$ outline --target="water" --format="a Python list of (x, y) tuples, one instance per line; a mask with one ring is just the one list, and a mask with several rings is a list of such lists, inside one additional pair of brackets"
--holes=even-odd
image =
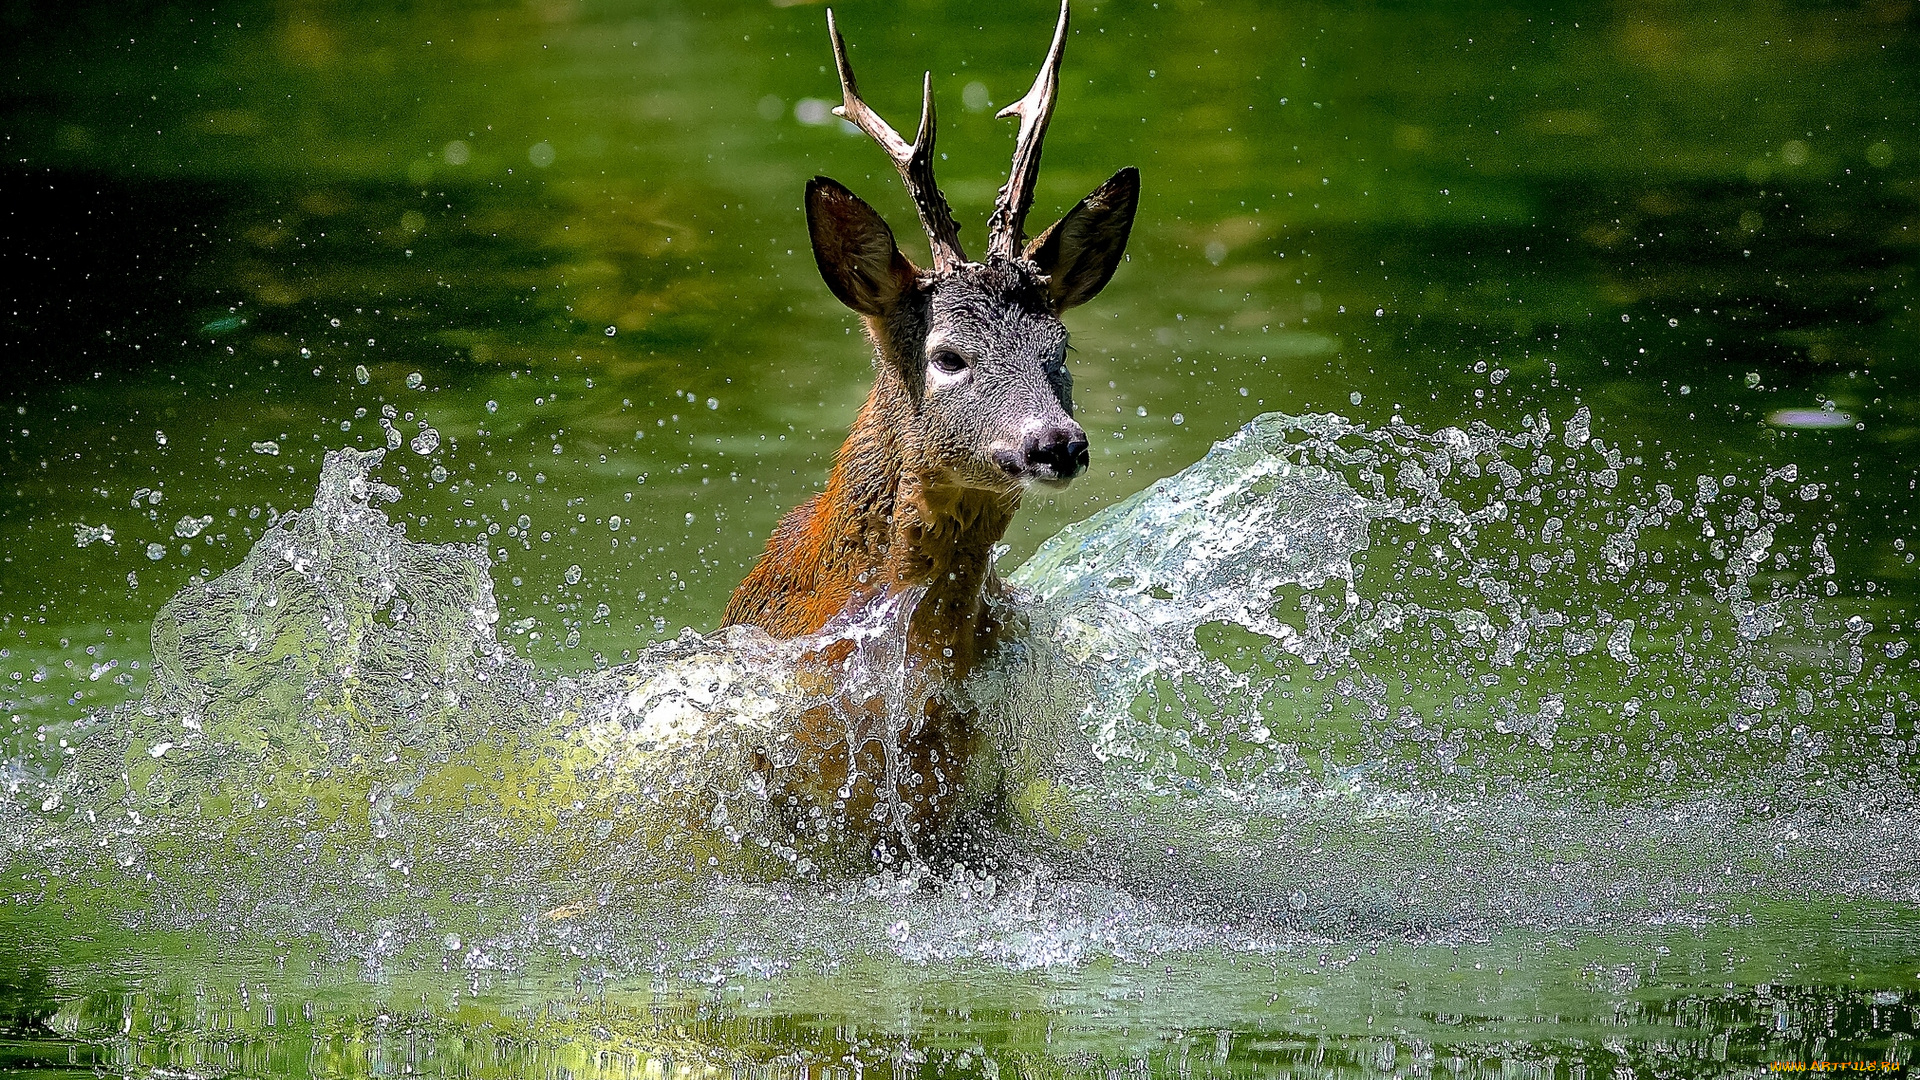
[[(107, 925), (81, 937), (204, 936), (272, 947), (271, 973), (242, 970), (236, 994), (309, 1001), (283, 974), (293, 953), (322, 984), (352, 971), (373, 993), (326, 1022), (303, 1015), (297, 1046), (339, 1023), (465, 1070), (466, 997), (507, 1010), (551, 1060), (605, 1071), (632, 1057), (794, 1063), (800, 1040), (744, 1055), (731, 1019), (678, 1051), (657, 1029), (659, 1008), (692, 993), (710, 1016), (786, 1016), (834, 988), (911, 980), (915, 968), (1063, 986), (1039, 1006), (1082, 1024), (1160, 1027), (1157, 1047), (1128, 1054), (1172, 1065), (1167, 1032), (1214, 1027), (1222, 1065), (1241, 1026), (1261, 1052), (1304, 1053), (1298, 1016), (1356, 1068), (1462, 1048), (1434, 1004), (1436, 965), (1483, 1002), (1514, 971), (1530, 993), (1652, 998), (1659, 1009), (1777, 1009), (1776, 1055), (1805, 1057), (1767, 987), (1729, 993), (1775, 962), (1868, 980), (1856, 996), (1906, 1025), (1919, 806), (1911, 782), (1911, 722), (1843, 706), (1910, 702), (1904, 641), (1833, 609), (1821, 531), (1799, 548), (1796, 515), (1772, 494), (1792, 468), (1648, 500), (1583, 414), (1561, 427), (1542, 414), (1519, 433), (1370, 429), (1336, 417), (1261, 416), (1192, 468), (1064, 532), (1013, 575), (1018, 643), (976, 680), (1011, 813), (956, 866), (866, 859), (859, 830), (798, 828), (772, 811), (750, 754), (779, 755), (780, 717), (814, 705), (801, 656), (822, 642), (775, 643), (754, 630), (682, 637), (604, 671), (545, 678), (505, 645), (482, 550), (410, 541), (377, 505), (400, 494), (367, 476), (382, 452), (330, 454), (313, 506), (276, 521), (240, 566), (172, 601), (155, 622), (155, 673), (141, 702), (90, 717), (64, 770), (16, 770), (4, 817), (22, 915), (78, 906)], [(1388, 979), (1422, 1021), (1361, 1045), (1320, 1004)], [(885, 609), (823, 633), (864, 643), (852, 678), (870, 692), (901, 669), (886, 634), (905, 614)], [(1639, 602), (1585, 630), (1552, 600), (1631, 576)], [(1568, 541), (1553, 509), (1592, 494), (1620, 530)], [(250, 1001), (208, 1024), (254, 1026), (272, 1072), (277, 1012), (255, 1018)], [(1140, 1011), (1067, 1003), (1114, 978), (1137, 989)], [(899, 1042), (844, 1051), (877, 1064), (917, 1053), (915, 1022)], [(1707, 1026), (1702, 1066), (1753, 1064)], [(1889, 1040), (1877, 1015), (1841, 1044), (1858, 1054)], [(553, 1007), (597, 1017), (556, 1043)], [(976, 992), (899, 990), (918, 1009)], [(1675, 569), (1634, 555), (1652, 528)], [(1778, 543), (1775, 579), (1757, 603), (1752, 585)], [(391, 993), (417, 984), (421, 999), (396, 1021)], [(1535, 1017), (1527, 1039), (1572, 1039), (1579, 1038)], [(848, 1003), (842, 1023), (887, 1023)], [(1785, 926), (1796, 935), (1787, 954), (1765, 944)], [(1248, 981), (1272, 990), (1244, 1016)]]
[[(1065, 494), (1024, 507), (1001, 567), (1018, 588), (1015, 644), (971, 685), (998, 743), (979, 797), (1007, 808), (956, 865), (869, 854), (768, 810), (753, 756), (781, 754), (780, 716), (820, 702), (794, 668), (809, 644), (705, 633), (777, 515), (813, 489), (866, 383), (860, 346), (797, 246), (799, 180), (827, 171), (909, 221), (884, 159), (817, 116), (825, 52), (817, 8), (672, 9), (558, 4), (354, 13), (265, 5), (163, 11), (125, 33), (114, 15), (11, 9), (8, 195), (10, 415), (0, 612), (7, 639), (0, 1061), (49, 1073), (663, 1075), (696, 1069), (1549, 1075), (1750, 1073), (1772, 1061), (1911, 1061), (1918, 1008), (1912, 514), (1913, 33), (1902, 11), (1401, 13), (1213, 7), (1082, 10), (1040, 200), (1056, 208), (1130, 161), (1149, 178), (1131, 262), (1075, 322), (1075, 373), (1096, 469)], [(922, 64), (943, 96), (942, 175), (962, 221), (983, 220), (1008, 142), (991, 109), (1024, 85), (1048, 17), (852, 9), (841, 14), (875, 105), (902, 116)], [(856, 679), (898, 701), (918, 691), (889, 664), (886, 609), (831, 630), (859, 641)]]

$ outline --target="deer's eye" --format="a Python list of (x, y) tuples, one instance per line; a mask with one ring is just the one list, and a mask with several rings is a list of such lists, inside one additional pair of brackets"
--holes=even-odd
[(966, 358), (951, 350), (941, 349), (932, 354), (929, 361), (936, 369), (947, 374), (957, 374), (965, 370), (969, 366)]

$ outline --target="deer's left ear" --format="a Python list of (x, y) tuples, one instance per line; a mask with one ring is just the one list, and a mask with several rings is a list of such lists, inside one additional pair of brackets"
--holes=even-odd
[(1026, 255), (1050, 280), (1048, 291), (1057, 312), (1088, 302), (1109, 282), (1123, 254), (1137, 208), (1139, 192), (1139, 173), (1134, 167), (1121, 169), (1027, 246)]

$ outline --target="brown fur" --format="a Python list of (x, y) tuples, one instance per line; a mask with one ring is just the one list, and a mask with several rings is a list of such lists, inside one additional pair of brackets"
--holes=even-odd
[[(918, 676), (946, 684), (965, 676), (991, 647), (995, 628), (986, 604), (1000, 589), (991, 567), (991, 548), (1003, 537), (1019, 501), (1019, 492), (964, 488), (949, 483), (938, 468), (916, 460), (912, 400), (883, 359), (881, 375), (841, 449), (825, 490), (782, 518), (758, 563), (733, 594), (723, 622), (756, 625), (783, 639), (818, 632), (837, 616), (886, 595), (917, 586), (926, 589), (910, 621), (906, 653)], [(887, 722), (881, 700), (812, 709), (802, 715), (793, 736), (801, 760), (773, 788), (799, 805), (838, 805), (849, 827), (864, 832), (895, 806), (909, 838), (935, 838), (951, 827), (959, 790), (977, 755), (987, 750), (973, 714), (954, 707), (936, 684), (923, 716), (902, 725), (893, 801), (883, 787), (888, 765), (875, 728)], [(826, 668), (842, 662), (851, 648), (843, 644), (815, 657)], [(848, 748), (848, 713), (860, 717), (853, 729), (873, 740)]]
[(911, 468), (902, 451), (902, 432), (911, 410), (895, 380), (881, 379), (874, 388), (841, 449), (825, 490), (787, 514), (775, 529), (758, 564), (734, 592), (725, 614), (724, 625), (755, 624), (781, 639), (817, 632), (859, 597), (865, 599), (917, 585), (929, 589), (914, 618), (914, 656), (942, 656), (944, 648), (971, 667), (973, 634), (986, 590), (999, 588), (990, 566), (991, 547), (1002, 539), (1020, 499), (1018, 491), (986, 491), (947, 484), (937, 469)]

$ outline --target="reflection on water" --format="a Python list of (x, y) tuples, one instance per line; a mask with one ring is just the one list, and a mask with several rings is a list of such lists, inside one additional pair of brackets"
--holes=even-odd
[[(1139, 163), (1147, 188), (1130, 261), (1075, 333), (1074, 373), (1095, 467), (1067, 493), (1028, 506), (1010, 538), (1027, 631), (972, 691), (995, 709), (1002, 764), (982, 798), (999, 816), (961, 868), (870, 863), (767, 813), (748, 761), (803, 699), (790, 648), (745, 635), (702, 637), (777, 516), (813, 490), (867, 383), (863, 347), (812, 271), (797, 205), (803, 178), (827, 172), (910, 222), (883, 159), (823, 115), (834, 89), (818, 7), (752, 4), (701, 12), (643, 3), (416, 4), (398, 11), (254, 0), (199, 9), (4, 6), (5, 363), (0, 499), (0, 829), (0, 1061), (52, 1072), (599, 1074), (768, 1066), (779, 1072), (1254, 1072), (1596, 1076), (1747, 1073), (1770, 1060), (1912, 1059), (1916, 864), (1912, 498), (1918, 38), (1912, 5), (1381, 11), (1243, 4), (1080, 5), (1041, 199), (1087, 190), (1115, 160)], [(855, 5), (855, 61), (880, 93), (932, 68), (957, 216), (980, 227), (1009, 133), (991, 114), (1025, 84), (1050, 10)], [(344, 455), (314, 492), (328, 450), (387, 450), (374, 482)]]
[[(1052, 1025), (1048, 990), (1036, 984), (996, 986), (999, 1004), (974, 1003), (967, 989), (940, 978), (933, 985), (964, 1006), (878, 1015), (819, 1012), (749, 995), (610, 994), (596, 987), (547, 987), (460, 1006), (396, 1002), (390, 1007), (346, 1006), (279, 978), (238, 985), (220, 982), (134, 993), (101, 992), (18, 1022), (0, 1060), (25, 1071), (250, 1075), (666, 1076), (714, 1071), (797, 1077), (832, 1070), (991, 1077), (1002, 1075), (1233, 1075), (1304, 1071), (1320, 1076), (1751, 1075), (1775, 1062), (1895, 1060), (1917, 1034), (1913, 995), (1771, 985), (1734, 992), (1707, 990), (1646, 1003), (1600, 987), (1615, 975), (1591, 973), (1596, 1023), (1535, 1018), (1532, 1042), (1517, 1041), (1507, 1023), (1460, 1001), (1461, 1012), (1410, 1014), (1401, 1005), (1415, 988), (1383, 971), (1369, 1006), (1381, 1030), (1329, 1030), (1300, 1015), (1316, 1011), (1304, 979), (1224, 964), (1198, 974), (1198, 985), (1261, 979), (1270, 992), (1227, 1017), (1182, 1016), (1154, 1033), (1096, 1041), (1084, 1030)], [(1179, 1013), (1116, 979), (1079, 1003), (1111, 1017)], [(903, 987), (881, 978), (870, 997), (892, 1001)], [(0, 994), (17, 986), (0, 978)]]

